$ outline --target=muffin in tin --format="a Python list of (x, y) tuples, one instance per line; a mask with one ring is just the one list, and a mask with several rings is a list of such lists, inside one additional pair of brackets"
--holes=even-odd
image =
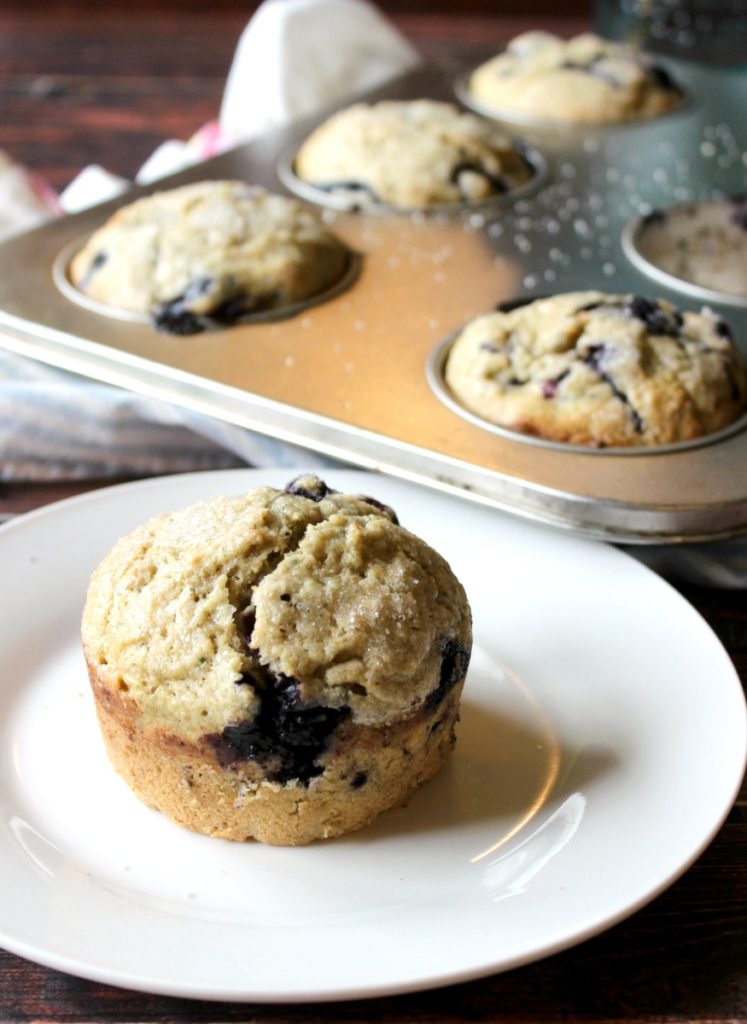
[(460, 695), (471, 651), (471, 616), (465, 592), (442, 556), (399, 524), (393, 511), (372, 498), (338, 494), (313, 475), (295, 479), (284, 491), (264, 486), (238, 497), (218, 497), (150, 521), (119, 541), (93, 573), (83, 616), (83, 645), (104, 740), (114, 766), (140, 798), (184, 826), (212, 836), (285, 845), (303, 844), (361, 828), (386, 809), (402, 802), (443, 764), (453, 747)]
[(484, 108), (492, 108), (507, 115), (520, 115), (533, 119), (603, 124), (656, 116), (667, 112), (683, 103), (683, 92), (666, 70), (632, 47), (602, 39), (590, 32), (565, 40), (548, 32), (532, 31), (518, 36), (508, 44), (506, 50), (480, 66), (470, 75), (468, 86), (470, 95)]
[(747, 196), (731, 199), (687, 202), (665, 209), (652, 211), (641, 219), (633, 241), (636, 253), (650, 265), (677, 279), (685, 286), (691, 284), (724, 297), (747, 300)]
[(478, 317), (459, 332), (449, 352), (444, 371), (446, 384), (464, 408), (496, 425), (549, 440), (596, 447), (664, 445), (693, 440), (728, 426), (744, 413), (747, 402), (747, 373), (726, 321), (708, 310), (681, 312), (667, 301), (589, 291), (556, 295)]
[(150, 316), (156, 329), (175, 334), (192, 334), (212, 326), (230, 324), (260, 311), (279, 310), (312, 299), (340, 282), (350, 265), (351, 254), (344, 244), (324, 226), (316, 212), (296, 200), (267, 192), (238, 181), (204, 181), (153, 194), (118, 209), (73, 258), (68, 273), (77, 290), (109, 307)]
[(381, 204), (404, 209), (421, 209), (449, 204), (481, 202), (505, 194), (529, 182), (534, 175), (534, 168), (511, 140), (490, 121), (461, 111), (452, 104), (423, 99), (411, 101), (383, 101), (372, 104), (360, 103), (338, 112), (316, 129), (304, 142), (295, 157), (294, 172), (299, 179), (326, 193), (355, 195), (360, 205)]

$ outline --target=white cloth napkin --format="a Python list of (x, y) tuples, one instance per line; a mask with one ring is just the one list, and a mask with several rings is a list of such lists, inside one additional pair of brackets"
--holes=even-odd
[[(96, 478), (225, 467), (236, 464), (325, 466), (330, 459), (216, 420), (61, 371), (0, 349), (0, 481)], [(372, 5), (362, 0), (265, 0), (241, 34), (226, 84), (219, 119), (205, 126), (188, 141), (165, 140), (137, 173), (137, 183), (146, 185), (270, 129), (278, 127), (406, 71), (419, 60), (416, 51)], [(131, 183), (97, 166), (86, 167), (58, 198), (32, 175), (0, 152), (0, 238), (24, 230), (62, 212), (75, 212), (125, 193)]]

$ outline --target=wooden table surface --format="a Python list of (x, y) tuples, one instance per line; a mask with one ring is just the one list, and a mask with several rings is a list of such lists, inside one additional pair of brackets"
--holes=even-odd
[[(566, 952), (522, 968), (463, 985), (402, 997), (314, 1006), (275, 1006), (216, 1004), (144, 995), (70, 977), (0, 951), (0, 1021), (321, 1021), (613, 1021), (722, 1022), (747, 1021), (747, 816), (744, 791), (717, 837), (696, 864), (664, 894), (622, 924)], [(125, 12), (102, 5), (45, 6), (42, 18), (34, 4), (0, 7), (0, 147), (41, 174), (55, 187), (63, 188), (81, 167), (94, 161), (129, 177), (164, 137), (185, 138), (217, 114), (225, 76), (247, 12), (228, 8), (181, 15), (135, 3)], [(495, 45), (537, 21), (531, 19), (408, 15), (395, 20), (429, 56), (472, 44)], [(734, 661), (743, 683), (747, 680), (747, 601), (744, 593), (688, 586), (679, 588), (713, 627)], [(22, 483), (0, 484), (0, 514), (21, 512), (102, 483), (35, 485)], [(565, 35), (582, 27), (584, 22), (565, 19), (557, 25)]]

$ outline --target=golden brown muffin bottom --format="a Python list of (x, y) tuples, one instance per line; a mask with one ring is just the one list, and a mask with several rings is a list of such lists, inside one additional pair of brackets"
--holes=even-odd
[(262, 767), (254, 760), (238, 760), (227, 767), (221, 766), (207, 736), (193, 743), (155, 729), (141, 728), (135, 703), (113, 690), (101, 676), (100, 667), (87, 660), (99, 722), (109, 758), (117, 771), (141, 800), (188, 829), (215, 837), (241, 841), (253, 839), (272, 845), (304, 845), (318, 839), (327, 839), (364, 827), (387, 809), (406, 802), (418, 786), (436, 773), (451, 752), (463, 681), (458, 683), (432, 711), (420, 710), (383, 728), (346, 722), (331, 739), (329, 749), (320, 759), (326, 770), (306, 785), (295, 781), (283, 785), (265, 780)]

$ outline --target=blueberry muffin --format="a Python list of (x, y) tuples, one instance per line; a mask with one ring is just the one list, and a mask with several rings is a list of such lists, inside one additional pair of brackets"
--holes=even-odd
[(344, 244), (326, 229), (314, 211), (289, 198), (265, 192), (238, 181), (207, 181), (153, 194), (119, 209), (71, 260), (70, 279), (81, 292), (110, 307), (151, 316), (155, 328), (175, 334), (192, 334), (209, 326), (231, 324), (249, 314), (291, 306), (319, 295), (341, 280), (349, 266), (350, 255)]
[(681, 312), (664, 300), (654, 301), (638, 296), (587, 292), (562, 294), (501, 310), (475, 319), (462, 330), (453, 343), (445, 367), (445, 379), (454, 396), (467, 409), (497, 425), (554, 441), (593, 446), (648, 446), (687, 441), (726, 427), (743, 414), (747, 401), (747, 374), (726, 322), (711, 312)]
[(323, 191), (351, 196), (358, 205), (377, 203), (412, 209), (487, 200), (506, 193), (528, 182), (535, 172), (527, 160), (494, 124), (473, 114), (463, 113), (451, 104), (426, 100), (408, 101), (385, 101), (370, 105), (359, 103), (334, 115), (307, 138), (295, 158), (294, 171), (299, 178)]
[(747, 197), (729, 200), (701, 201), (681, 204), (666, 210), (653, 211), (643, 218), (636, 242), (639, 253), (653, 265), (681, 280), (711, 290), (742, 298), (747, 298)]
[(372, 498), (338, 494), (314, 476), (299, 477), (283, 491), (264, 486), (239, 497), (218, 497), (154, 519), (120, 540), (93, 573), (83, 614), (82, 639), (103, 737), (112, 763), (141, 799), (188, 828), (216, 837), (297, 846), (365, 826), (384, 810), (402, 802), (440, 767), (452, 749), (460, 695), (471, 651), (471, 613), (462, 587), (441, 555), (398, 524), (393, 511)]
[(469, 78), (469, 93), (481, 106), (510, 114), (568, 122), (602, 123), (617, 122), (660, 115), (681, 104), (684, 96), (665, 69), (653, 63), (636, 49), (587, 33), (565, 40), (550, 33), (532, 31), (516, 37), (503, 52), (477, 68)]

